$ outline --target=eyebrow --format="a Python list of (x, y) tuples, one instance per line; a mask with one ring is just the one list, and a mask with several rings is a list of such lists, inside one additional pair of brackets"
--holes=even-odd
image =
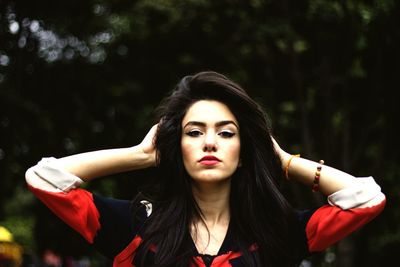
[[(229, 124), (233, 124), (238, 130), (239, 128), (238, 126), (234, 121), (230, 120), (225, 120), (223, 121), (219, 121), (215, 123), (215, 126), (218, 127), (224, 126)], [(191, 125), (194, 126), (206, 127), (207, 125), (206, 123), (199, 121), (188, 121), (183, 128), (187, 128), (186, 127)]]

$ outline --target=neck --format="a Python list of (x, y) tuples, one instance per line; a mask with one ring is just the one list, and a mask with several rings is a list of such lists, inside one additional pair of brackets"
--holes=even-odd
[(230, 180), (228, 180), (218, 183), (192, 183), (192, 189), (193, 195), (202, 213), (202, 218), (208, 227), (212, 227), (217, 224), (228, 224), (230, 219), (230, 193), (231, 185)]

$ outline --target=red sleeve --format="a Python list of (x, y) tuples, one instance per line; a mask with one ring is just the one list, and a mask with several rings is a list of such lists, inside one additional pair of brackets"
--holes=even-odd
[(100, 227), (99, 217), (99, 213), (94, 203), (92, 194), (86, 190), (80, 189), (74, 189), (67, 193), (61, 192), (50, 192), (35, 188), (28, 185), (28, 188), (53, 212), (61, 219), (76, 231), (82, 235), (88, 242), (92, 244), (95, 236)]
[(355, 208), (344, 210), (335, 206), (325, 205), (316, 210), (311, 217), (306, 226), (306, 234), (308, 242), (308, 247), (310, 252), (315, 252), (322, 251), (361, 227), (370, 221), (382, 211), (386, 202), (385, 200), (375, 206), (363, 208)]

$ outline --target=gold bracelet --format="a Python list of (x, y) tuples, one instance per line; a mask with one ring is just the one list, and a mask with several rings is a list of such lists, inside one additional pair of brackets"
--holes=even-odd
[(288, 161), (284, 170), (284, 172), (286, 179), (290, 180), (289, 179), (289, 175), (288, 173), (289, 171), (289, 167), (291, 162), (294, 157), (300, 157), (300, 154), (294, 154), (296, 155), (291, 155), (291, 156)]

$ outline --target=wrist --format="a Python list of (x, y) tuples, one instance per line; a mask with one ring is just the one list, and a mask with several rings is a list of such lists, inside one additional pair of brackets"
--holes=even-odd
[(287, 153), (287, 155), (285, 155), (285, 164), (283, 165), (284, 167), (283, 171), (284, 173), (285, 178), (289, 180), (290, 179), (289, 176), (289, 170), (291, 166), (292, 161), (295, 157), (296, 158), (300, 157), (300, 154), (294, 154), (292, 155)]
[(289, 161), (293, 155), (282, 150), (280, 154), (279, 155), (281, 160), (281, 164), (282, 170), (285, 170), (286, 166), (288, 165)]
[(140, 145), (138, 145), (130, 148), (131, 160), (133, 167), (133, 169), (138, 169), (150, 167), (155, 166), (155, 153), (149, 153), (144, 150)]

